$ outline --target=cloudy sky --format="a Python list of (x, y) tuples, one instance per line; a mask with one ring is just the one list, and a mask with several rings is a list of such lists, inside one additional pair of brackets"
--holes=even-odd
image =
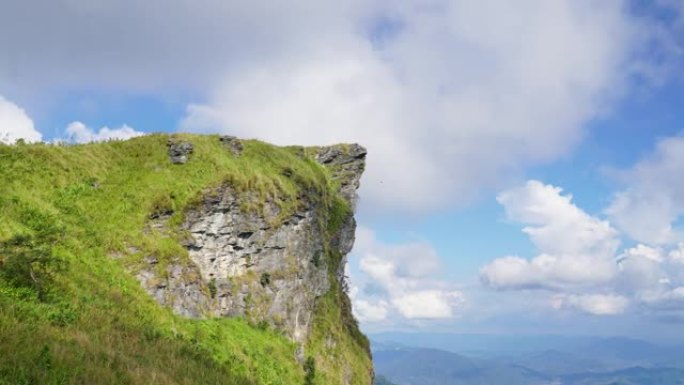
[(15, 140), (84, 142), (162, 132), (226, 133), (278, 143), (312, 145), (357, 141), (369, 149), (368, 168), (362, 182), (357, 242), (349, 267), (355, 312), (366, 330), (437, 330), (458, 332), (616, 334), (659, 338), (684, 324), (684, 177), (684, 11), (684, 2), (677, 0), (491, 0), (321, 1), (129, 0), (0, 0), (0, 140), (12, 144)]

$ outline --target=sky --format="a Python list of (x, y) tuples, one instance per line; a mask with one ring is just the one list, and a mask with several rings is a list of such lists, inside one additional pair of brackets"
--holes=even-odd
[(540, 333), (665, 338), (684, 325), (684, 177), (684, 48), (684, 3), (680, 0), (481, 0), (321, 1), (151, 0), (0, 0), (0, 141), (89, 142), (114, 138), (123, 139), (154, 132), (224, 133), (282, 144), (321, 145), (353, 141), (368, 147), (367, 170), (361, 182), (356, 244), (347, 269), (355, 313), (365, 331), (441, 331), (465, 333)]

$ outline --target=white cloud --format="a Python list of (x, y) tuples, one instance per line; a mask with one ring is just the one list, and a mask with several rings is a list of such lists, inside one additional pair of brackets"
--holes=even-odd
[[(280, 54), (300, 55), (311, 41), (328, 39), (349, 23), (367, 6), (365, 1), (322, 2), (305, 0), (273, 2), (264, 0), (206, 1), (198, 3), (181, 0), (151, 0), (143, 2), (132, 0), (58, 0), (47, 2), (40, 0), (27, 0), (19, 2), (2, 2), (0, 16), (0, 35), (14, 37), (0, 41), (0, 51), (6, 54), (0, 65), (0, 84), (13, 90), (30, 89), (34, 91), (53, 90), (61, 88), (104, 87), (117, 90), (157, 92), (161, 95), (186, 91), (203, 92), (225, 71), (240, 71), (256, 62), (272, 60)], [(41, 25), (40, 30), (30, 26)]]
[(598, 294), (590, 295), (573, 295), (556, 297), (554, 303), (554, 307), (559, 308), (572, 308), (588, 314), (601, 316), (612, 315), (616, 315), (624, 313), (629, 304), (629, 300), (623, 296), (610, 294), (606, 295)]
[(570, 195), (562, 196), (560, 188), (529, 180), (524, 186), (505, 191), (498, 196), (498, 200), (504, 207), (509, 219), (528, 225), (523, 229), (541, 253), (530, 260), (515, 256), (508, 256), (496, 259), (481, 269), (481, 280), (486, 286), (499, 290), (519, 290), (542, 289), (555, 291), (551, 301), (553, 308), (574, 310), (593, 315), (614, 315), (626, 312), (631, 303), (639, 306), (633, 308), (651, 311), (684, 310), (684, 242), (674, 246), (640, 244), (618, 252), (620, 234), (607, 222), (589, 215), (573, 204)]
[(681, 243), (678, 243), (675, 249), (671, 250), (669, 254), (668, 255), (669, 259), (677, 263), (684, 264), (684, 242), (679, 242)]
[(641, 244), (639, 244), (635, 247), (625, 250), (620, 259), (627, 259), (631, 258), (640, 257), (659, 263), (664, 261), (664, 258), (662, 249), (648, 246)]
[(639, 299), (643, 304), (647, 305), (651, 308), (659, 310), (680, 310), (684, 309), (684, 286), (680, 286), (669, 290), (659, 290), (647, 291), (639, 294)]
[(421, 241), (387, 245), (377, 240), (374, 232), (368, 228), (360, 226), (356, 232), (355, 250), (364, 252), (368, 255), (375, 254), (380, 255), (380, 264), (385, 271), (379, 271), (379, 275), (383, 275), (387, 274), (387, 270), (392, 270), (391, 274), (407, 278), (421, 278), (426, 277), (438, 270), (440, 266), (440, 262), (439, 257), (436, 251), (429, 243)]
[(388, 302), (382, 299), (378, 300), (368, 300), (359, 298), (358, 289), (357, 287), (353, 287), (350, 291), (349, 296), (352, 301), (354, 314), (359, 321), (363, 323), (375, 323), (386, 320), (389, 314), (390, 306)]
[(633, 294), (646, 290), (650, 290), (660, 285), (667, 276), (663, 270), (664, 254), (662, 249), (639, 244), (635, 247), (627, 249), (617, 258), (620, 270), (620, 274), (616, 279), (616, 287), (623, 292)]
[(335, 31), (329, 42), (315, 39), (298, 55), (288, 55), (228, 74), (207, 103), (190, 106), (183, 127), (195, 130), (225, 131), (241, 136), (258, 137), (283, 144), (317, 144), (344, 141), (360, 142), (369, 148), (369, 164), (360, 195), (375, 207), (422, 211), (465, 202), (482, 189), (498, 185), (504, 177), (526, 165), (552, 160), (570, 150), (583, 136), (582, 124), (599, 113), (626, 75), (623, 66), (629, 55), (632, 32), (620, 1), (564, 1), (552, 2), (529, 0), (512, 5), (499, 2), (436, 1), (427, 6), (409, 1), (375, 6), (372, 11), (391, 20), (392, 27), (376, 25), (392, 31), (381, 36), (359, 34), (359, 19), (333, 23)]
[(465, 301), (464, 295), (447, 283), (432, 277), (439, 269), (439, 260), (436, 252), (428, 243), (420, 242), (392, 245), (385, 244), (377, 240), (373, 232), (361, 226), (357, 231), (357, 241), (354, 254), (359, 255), (359, 268), (363, 276), (353, 276), (356, 287), (352, 289), (351, 294), (355, 313), (362, 322), (372, 322), (387, 321), (395, 315), (407, 320), (430, 319), (442, 319), (455, 317), (457, 308)]
[(386, 301), (379, 301), (375, 302), (375, 303), (360, 299), (359, 299), (354, 302), (354, 308), (355, 314), (359, 320), (359, 321), (364, 323), (371, 322), (378, 322), (383, 321), (387, 318), (389, 310), (389, 306)]
[(145, 135), (144, 132), (137, 131), (125, 124), (119, 128), (111, 129), (107, 127), (103, 127), (98, 131), (93, 130), (81, 122), (76, 121), (69, 124), (66, 129), (66, 133), (70, 141), (78, 143), (85, 143), (112, 140), (124, 140), (139, 136)]
[(410, 292), (398, 297), (394, 298), (392, 302), (400, 313), (405, 317), (409, 319), (431, 319), (450, 318), (454, 316), (454, 308), (462, 303), (465, 300), (463, 294), (457, 291), (427, 290), (421, 290), (414, 292)]
[(616, 195), (606, 213), (617, 226), (633, 239), (642, 242), (660, 245), (672, 244), (684, 240), (684, 234), (681, 229), (675, 226), (676, 221), (684, 214), (684, 180), (677, 177), (684, 168), (684, 137), (670, 137), (659, 141), (653, 154), (622, 173), (622, 178), (626, 181), (627, 187)]
[(0, 143), (11, 144), (15, 143), (18, 139), (22, 139), (28, 142), (37, 142), (42, 140), (42, 134), (34, 128), (34, 124), (32, 120), (23, 109), (0, 95)]
[(549, 185), (545, 185), (538, 181), (529, 181), (524, 186), (506, 191), (500, 194), (497, 199), (504, 207), (509, 219), (527, 224), (522, 230), (528, 234), (541, 254), (529, 261), (519, 257), (509, 256), (498, 259), (483, 267), (481, 271), (481, 279), (486, 285), (498, 289), (544, 288), (555, 290), (562, 290), (574, 287), (590, 287), (610, 282), (618, 271), (613, 257), (619, 245), (618, 233), (606, 222), (590, 216), (573, 204), (571, 195), (565, 196), (561, 195), (562, 189)]

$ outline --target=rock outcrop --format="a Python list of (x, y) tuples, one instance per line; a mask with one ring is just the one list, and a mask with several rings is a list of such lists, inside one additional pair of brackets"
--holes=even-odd
[(185, 164), (188, 160), (189, 156), (193, 151), (193, 146), (190, 142), (182, 141), (177, 141), (173, 139), (170, 139), (167, 144), (169, 157), (172, 163), (177, 164)]
[(244, 149), (242, 142), (237, 138), (233, 136), (228, 135), (224, 135), (219, 138), (222, 144), (229, 149), (233, 155), (237, 156), (241, 154)]
[(360, 179), (365, 169), (365, 160), (367, 153), (365, 148), (357, 144), (341, 145), (325, 147), (320, 148), (315, 158), (322, 164), (326, 165), (332, 171), (332, 177), (340, 183), (340, 194), (355, 208), (357, 197), (357, 190), (360, 184)]
[[(180, 229), (187, 235), (182, 242), (188, 251), (189, 261), (168, 264), (161, 275), (153, 258), (148, 258), (145, 265), (137, 275), (143, 286), (159, 303), (170, 307), (180, 315), (197, 318), (218, 316), (227, 317), (242, 316), (255, 323), (266, 323), (283, 332), (296, 342), (303, 344), (309, 333), (317, 299), (331, 288), (331, 279), (336, 279), (344, 287), (344, 261), (354, 242), (355, 223), (352, 211), (357, 199), (356, 191), (365, 166), (366, 149), (356, 144), (316, 148), (313, 157), (328, 169), (339, 190), (338, 194), (345, 202), (346, 211), (336, 213), (338, 225), (330, 228), (331, 203), (314, 194), (300, 194), (294, 212), (284, 212), (273, 198), (266, 199), (253, 191), (238, 191), (228, 183), (208, 192), (194, 208), (187, 211)], [(243, 151), (239, 141), (231, 137), (222, 137), (221, 141), (236, 155)], [(328, 257), (331, 248), (342, 257), (342, 262), (333, 267)], [(154, 219), (153, 228), (165, 228), (164, 216)]]

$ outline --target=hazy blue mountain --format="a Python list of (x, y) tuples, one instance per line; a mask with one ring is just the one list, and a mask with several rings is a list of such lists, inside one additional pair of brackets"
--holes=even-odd
[(435, 349), (403, 348), (398, 348), (393, 350), (375, 350), (374, 355), (375, 372), (384, 376), (398, 385), (491, 385), (496, 384), (517, 385), (541, 385), (549, 383), (550, 378), (534, 371), (523, 367), (487, 360), (466, 357), (458, 354)]
[(381, 376), (376, 376), (375, 380), (373, 385), (396, 385), (390, 381), (385, 377), (380, 375)]
[(642, 368), (638, 367), (607, 373), (591, 373), (568, 376), (563, 379), (562, 385), (680, 385), (684, 384), (684, 370), (672, 368)]
[(589, 358), (579, 354), (571, 353), (555, 350), (545, 350), (543, 351), (520, 356), (509, 357), (501, 361), (525, 367), (548, 375), (557, 376), (587, 372), (609, 371), (616, 369), (613, 363), (600, 359), (594, 358)]
[(546, 350), (568, 350), (573, 351), (598, 339), (591, 337), (561, 336), (553, 335), (504, 335), (482, 334), (432, 333), (418, 333), (386, 332), (368, 335), (375, 343), (384, 343), (421, 348), (433, 348), (471, 356), (490, 358), (499, 356), (529, 354)]
[[(666, 347), (639, 340), (624, 338), (589, 338), (580, 340), (554, 349), (541, 349), (534, 352), (533, 347), (544, 345), (539, 343), (518, 348), (519, 354), (506, 350), (505, 354), (497, 354), (492, 348), (495, 344), (489, 344), (486, 350), (491, 358), (476, 357), (438, 349), (409, 347), (406, 342), (418, 343), (405, 339), (400, 343), (389, 341), (373, 342), (373, 353), (376, 372), (397, 385), (684, 385), (684, 348), (677, 346)], [(456, 339), (468, 340), (458, 336), (449, 341), (453, 343)], [(556, 343), (563, 339), (557, 339), (546, 344)], [(521, 345), (525, 340), (519, 337)]]
[(576, 351), (580, 351), (584, 355), (588, 357), (599, 358), (610, 358), (618, 361), (631, 362), (651, 362), (665, 358), (671, 353), (671, 349), (662, 347), (648, 342), (635, 339), (625, 338), (607, 338), (593, 341), (579, 347)]
[(573, 350), (567, 350), (577, 355), (602, 365), (606, 368), (611, 368), (615, 370), (625, 369), (635, 367), (653, 368), (662, 367), (671, 367), (684, 369), (684, 346), (662, 346), (652, 343), (640, 340), (627, 338), (606, 338), (604, 339), (597, 339), (587, 344), (579, 346)]

